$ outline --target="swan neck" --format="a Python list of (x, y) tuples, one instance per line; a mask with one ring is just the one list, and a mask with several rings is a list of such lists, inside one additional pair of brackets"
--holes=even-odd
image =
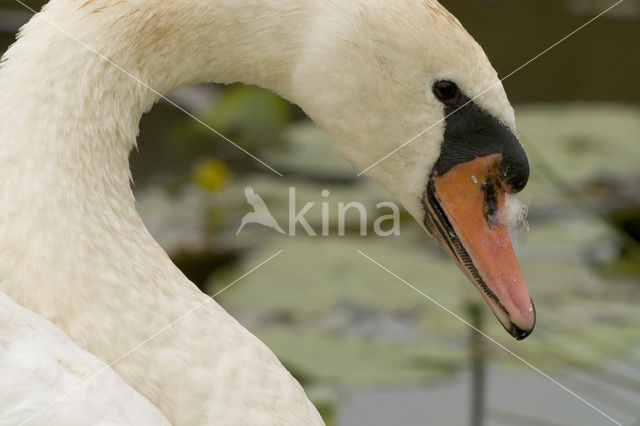
[[(173, 424), (243, 423), (254, 424), (263, 421), (267, 412), (284, 424), (321, 424), (320, 417), (302, 389), (267, 348), (197, 288), (176, 267), (146, 229), (135, 208), (135, 201), (130, 185), (129, 152), (135, 144), (140, 117), (165, 93), (182, 86), (205, 81), (240, 81), (263, 86), (287, 96), (298, 43), (293, 37), (302, 21), (296, 18), (306, 8), (297, 0), (214, 0), (210, 1), (100, 0), (53, 0), (23, 28), (20, 39), (5, 53), (0, 70), (0, 290), (23, 306), (60, 326), (75, 342), (111, 363), (120, 376), (157, 406)], [(248, 383), (238, 399), (227, 384)], [(270, 384), (268, 389), (250, 384), (249, 378)]]
[[(18, 41), (5, 53), (0, 70), (0, 119), (0, 274), (4, 288), (18, 298), (35, 294), (26, 287), (39, 284), (48, 288), (35, 303), (54, 310), (65, 288), (72, 300), (80, 300), (73, 288), (87, 285), (87, 277), (107, 288), (145, 283), (152, 272), (185, 281), (145, 228), (135, 208), (128, 161), (129, 152), (135, 144), (140, 118), (163, 94), (185, 85), (208, 81), (254, 83), (286, 95), (290, 89), (290, 77), (299, 43), (293, 36), (306, 9), (295, 1), (255, 1), (169, 2), (149, 1), (115, 2), (108, 0), (76, 1), (53, 0), (22, 29)], [(109, 275), (109, 265), (120, 264), (118, 281)]]
[[(5, 53), (0, 70), (0, 91), (3, 101), (0, 107), (0, 178), (0, 185), (8, 185), (10, 179), (24, 184), (28, 190), (78, 195), (77, 200), (84, 206), (101, 201), (111, 204), (117, 198), (124, 210), (132, 206), (128, 154), (135, 145), (140, 117), (163, 95), (182, 86), (209, 81), (228, 83), (239, 81), (268, 88), (286, 96), (290, 95), (295, 61), (302, 44), (301, 30), (312, 3), (290, 0), (270, 1), (242, 0), (188, 1), (184, 2), (91, 0), (87, 1), (54, 0), (22, 28), (19, 40)], [(49, 208), (68, 206), (49, 202)], [(37, 194), (31, 193), (20, 198), (28, 200)]]

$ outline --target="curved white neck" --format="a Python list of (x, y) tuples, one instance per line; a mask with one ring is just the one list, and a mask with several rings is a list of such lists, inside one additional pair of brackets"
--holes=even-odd
[[(140, 116), (157, 101), (160, 93), (201, 81), (244, 82), (268, 87), (289, 95), (293, 59), (302, 40), (296, 39), (296, 25), (303, 25), (308, 12), (296, 1), (238, 1), (232, 0), (171, 2), (163, 1), (116, 2), (102, 1), (75, 2), (61, 0), (53, 2), (26, 26), (21, 37), (5, 56), (7, 60), (0, 71), (0, 91), (3, 101), (0, 107), (0, 202), (1, 208), (0, 276), (10, 283), (13, 270), (25, 275), (15, 279), (17, 285), (27, 285), (53, 279), (59, 273), (64, 286), (87, 285), (82, 278), (71, 283), (68, 277), (84, 272), (91, 277), (97, 271), (76, 271), (84, 255), (101, 258), (108, 266), (125, 247), (116, 248), (95, 242), (111, 239), (137, 247), (155, 247), (136, 213), (130, 185), (128, 155), (135, 142)], [(118, 261), (126, 262), (132, 255), (128, 253)]]
[[(7, 51), (0, 73), (0, 288), (21, 304), (53, 321), (73, 338), (106, 361), (112, 361), (207, 299), (177, 268), (149, 234), (136, 211), (130, 184), (128, 155), (135, 142), (140, 117), (164, 92), (200, 81), (243, 82), (265, 86), (289, 97), (295, 54), (302, 41), (296, 38), (309, 15), (310, 3), (292, 0), (140, 1), (125, 2), (55, 0), (26, 25), (19, 40)], [(275, 417), (300, 424), (320, 419), (300, 388), (265, 347), (212, 301), (114, 366), (122, 377), (160, 407), (171, 421), (186, 424), (207, 423), (211, 419), (237, 421), (240, 409), (247, 425), (255, 422), (251, 416), (274, 409), (265, 394), (286, 395), (298, 405)], [(245, 374), (271, 375), (267, 391), (249, 380), (242, 383), (244, 399), (228, 401), (234, 383)], [(238, 356), (236, 349), (244, 347), (244, 356)], [(163, 372), (148, 377), (146, 371)]]

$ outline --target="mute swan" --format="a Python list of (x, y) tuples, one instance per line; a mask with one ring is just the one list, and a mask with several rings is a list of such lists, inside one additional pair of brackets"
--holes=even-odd
[[(514, 114), (496, 74), (482, 50), (452, 15), (434, 0), (299, 1), (295, 0), (53, 0), (23, 28), (16, 43), (5, 53), (0, 71), (0, 286), (15, 302), (55, 324), (83, 348), (109, 363), (207, 299), (174, 265), (146, 229), (136, 211), (127, 158), (135, 143), (139, 119), (163, 93), (202, 81), (243, 82), (268, 88), (299, 105), (328, 133), (340, 154), (392, 192), (417, 221), (438, 239), (477, 288), (502, 324), (516, 338), (525, 338), (533, 328), (535, 315), (529, 294), (512, 249), (503, 215), (505, 193), (520, 191), (528, 179), (528, 163), (516, 136)], [(320, 424), (322, 420), (302, 389), (269, 349), (211, 300), (112, 366), (124, 381), (147, 398), (174, 424)], [(434, 122), (435, 126), (370, 169), (371, 165)], [(494, 88), (466, 104), (490, 86)]]

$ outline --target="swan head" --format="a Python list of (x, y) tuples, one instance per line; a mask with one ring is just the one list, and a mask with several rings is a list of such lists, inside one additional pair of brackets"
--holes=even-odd
[(530, 335), (535, 323), (535, 311), (512, 247), (506, 220), (505, 196), (522, 190), (528, 180), (529, 164), (516, 132), (514, 113), (498, 77), (482, 49), (454, 17), (435, 1), (426, 0), (351, 1), (337, 6), (331, 15), (311, 25), (304, 53), (293, 72), (292, 97), (328, 133), (336, 147), (345, 158), (389, 190), (426, 231), (438, 240), (481, 294), (505, 329), (518, 340)]

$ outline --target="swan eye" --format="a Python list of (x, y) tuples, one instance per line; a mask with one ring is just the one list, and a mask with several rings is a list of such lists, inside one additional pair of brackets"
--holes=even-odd
[(433, 88), (433, 92), (437, 99), (446, 104), (452, 104), (456, 102), (459, 98), (460, 92), (458, 86), (454, 83), (450, 81), (445, 80), (441, 80), (434, 83)]

